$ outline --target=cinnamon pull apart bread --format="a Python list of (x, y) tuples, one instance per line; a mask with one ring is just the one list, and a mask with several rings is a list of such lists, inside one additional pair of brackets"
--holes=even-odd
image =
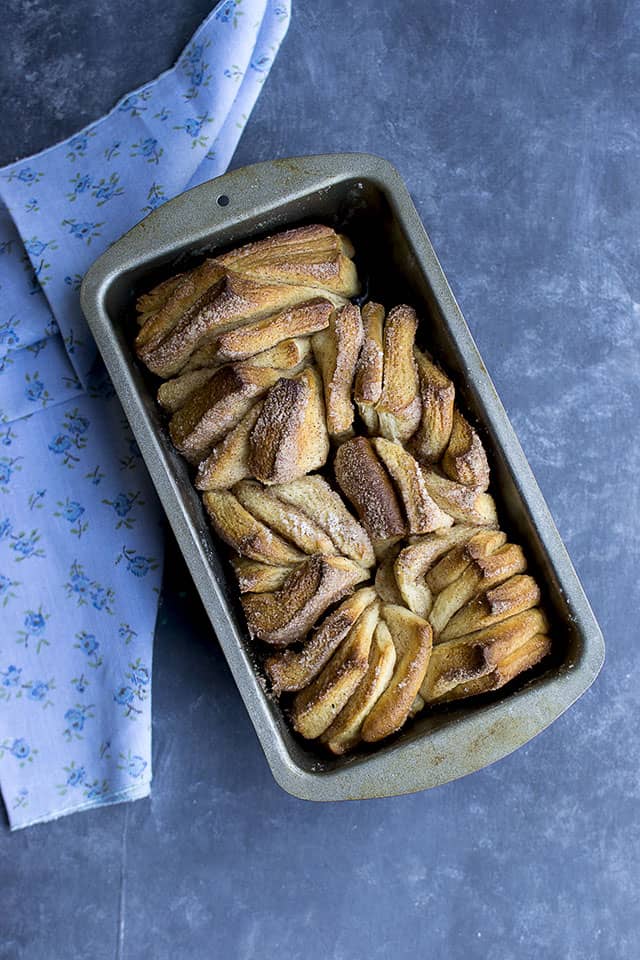
[(526, 552), (501, 530), (490, 483), (490, 465), (480, 431), (459, 405), (455, 384), (424, 345), (416, 345), (420, 322), (413, 306), (362, 302), (351, 241), (326, 225), (312, 224), (241, 246), (168, 279), (138, 298), (135, 351), (151, 373), (161, 378), (156, 394), (173, 444), (194, 468), (194, 482), (216, 535), (228, 545), (250, 637), (273, 695), (279, 697), (296, 733), (336, 756), (385, 740), (421, 712), (499, 689), (549, 655), (552, 643), (538, 584), (528, 571)]

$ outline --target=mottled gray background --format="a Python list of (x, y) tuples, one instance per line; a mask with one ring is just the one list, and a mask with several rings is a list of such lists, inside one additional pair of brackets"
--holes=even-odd
[[(608, 641), (608, 660), (600, 679), (578, 705), (523, 750), (473, 777), (411, 798), (320, 806), (288, 798), (272, 781), (247, 716), (175, 548), (169, 551), (170, 587), (165, 591), (154, 665), (154, 782), (152, 799), (87, 813), (11, 835), (0, 827), (0, 958), (28, 960), (176, 960), (205, 957), (347, 960), (429, 957), (456, 960), (636, 960), (640, 954), (638, 611), (640, 344), (640, 169), (640, 3), (608, 0), (357, 0), (295, 0), (294, 22), (236, 155), (235, 164), (300, 153), (361, 150), (383, 154), (401, 169), (570, 551)], [(0, 163), (40, 148), (100, 116), (119, 96), (169, 66), (210, 6), (202, 0), (4, 1), (2, 16)]]

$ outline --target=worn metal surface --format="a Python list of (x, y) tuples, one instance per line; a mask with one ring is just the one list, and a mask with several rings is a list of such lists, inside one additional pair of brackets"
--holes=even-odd
[[(328, 800), (390, 796), (428, 788), (468, 774), (512, 752), (546, 727), (592, 684), (603, 662), (604, 646), (601, 634), (539, 490), (400, 176), (385, 160), (361, 153), (280, 160), (242, 168), (178, 197), (149, 216), (106, 252), (87, 274), (82, 291), (83, 308), (195, 582), (228, 661), (275, 778), (290, 793), (307, 799)], [(130, 348), (133, 295), (165, 274), (204, 253), (308, 220), (321, 220), (346, 230), (355, 242), (361, 274), (368, 278), (370, 295), (387, 302), (408, 300), (430, 319), (418, 334), (450, 371), (467, 407), (486, 434), (502, 525), (524, 543), (552, 614), (557, 656), (545, 671), (496, 695), (418, 717), (396, 739), (370, 753), (329, 761), (293, 736), (280, 710), (265, 693), (254, 669), (232, 578), (208, 528), (199, 499), (190, 482), (187, 466), (170, 446), (146, 378)], [(217, 202), (222, 194), (230, 199), (224, 207)]]

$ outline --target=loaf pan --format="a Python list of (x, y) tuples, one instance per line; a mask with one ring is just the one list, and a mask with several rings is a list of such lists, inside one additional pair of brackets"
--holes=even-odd
[[(387, 161), (367, 154), (342, 154), (279, 160), (242, 168), (198, 186), (160, 207), (109, 248), (87, 272), (81, 291), (83, 309), (174, 532), (246, 706), (275, 779), (286, 791), (301, 798), (324, 801), (391, 796), (429, 788), (471, 773), (507, 755), (534, 737), (567, 709), (593, 683), (605, 658), (602, 635), (539, 489), (400, 175)], [(555, 654), (539, 667), (494, 694), (420, 714), (389, 742), (348, 758), (330, 759), (292, 732), (279, 705), (270, 696), (255, 664), (231, 568), (210, 529), (184, 460), (173, 450), (155, 400), (155, 385), (132, 352), (135, 296), (170, 275), (195, 263), (204, 256), (285, 228), (316, 221), (344, 230), (355, 244), (358, 269), (368, 295), (388, 306), (405, 301), (416, 307), (422, 319), (418, 336), (452, 376), (463, 405), (481, 431), (491, 459), (492, 483), (502, 527), (524, 547), (551, 617)]]

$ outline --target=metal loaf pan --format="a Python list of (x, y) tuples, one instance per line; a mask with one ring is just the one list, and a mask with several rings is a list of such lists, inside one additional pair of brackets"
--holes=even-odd
[[(400, 175), (388, 162), (368, 154), (344, 154), (278, 160), (239, 169), (195, 188), (160, 207), (113, 245), (88, 271), (82, 287), (82, 306), (172, 527), (247, 708), (276, 781), (289, 793), (308, 800), (333, 800), (390, 796), (433, 787), (480, 769), (523, 745), (564, 712), (595, 680), (604, 659), (603, 638), (549, 512)], [(550, 661), (496, 693), (420, 715), (389, 743), (346, 759), (328, 759), (293, 734), (278, 704), (268, 695), (256, 669), (230, 568), (209, 527), (185, 462), (173, 451), (155, 401), (153, 383), (131, 349), (134, 295), (208, 254), (287, 227), (317, 220), (345, 231), (355, 243), (359, 272), (368, 285), (368, 295), (388, 305), (408, 301), (423, 317), (419, 338), (452, 375), (464, 406), (483, 434), (491, 459), (492, 485), (503, 528), (524, 545), (532, 570), (543, 588), (545, 605), (552, 615), (555, 652)]]

